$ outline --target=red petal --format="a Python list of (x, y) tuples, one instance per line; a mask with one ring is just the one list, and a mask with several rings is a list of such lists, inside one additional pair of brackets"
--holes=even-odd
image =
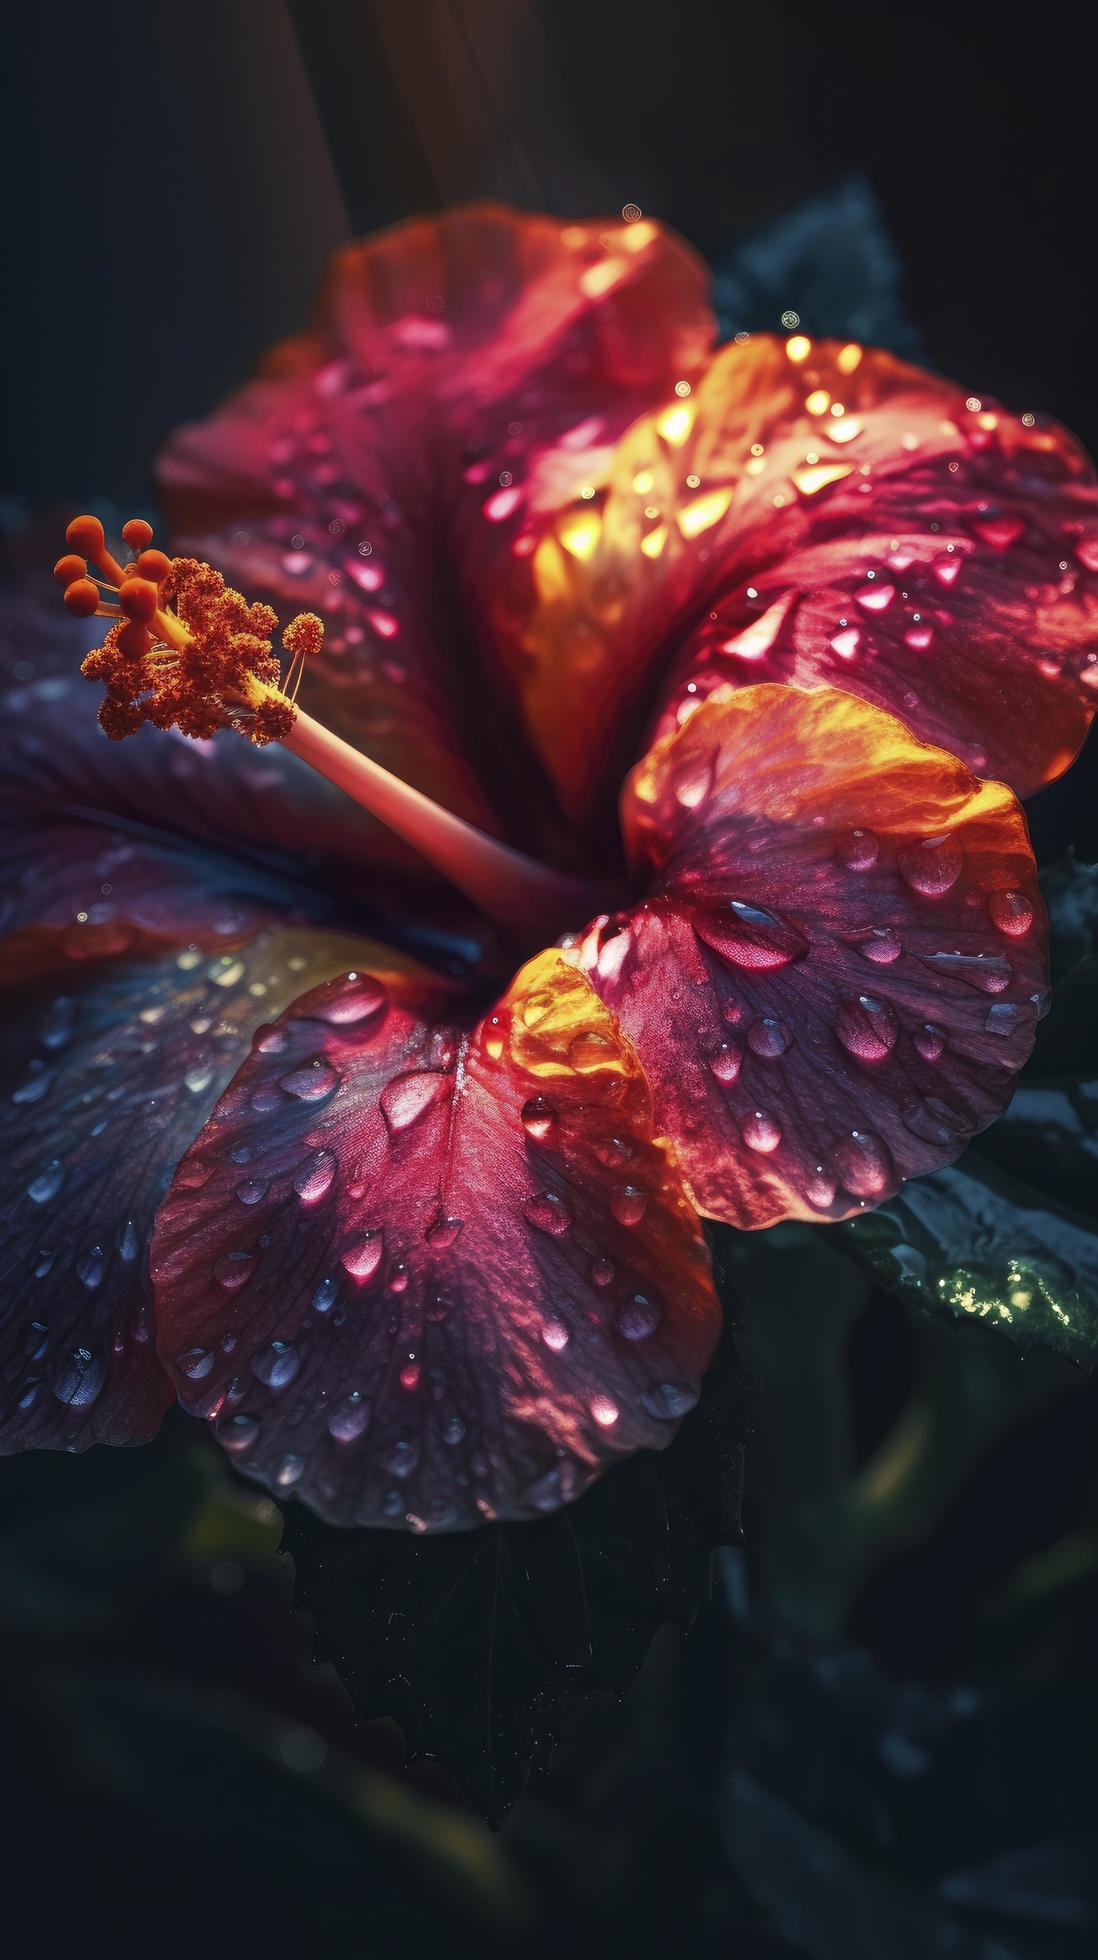
[(524, 967), (500, 1007), (470, 1034), (442, 1021), (438, 997), (391, 989), (384, 1000), (331, 985), (304, 997), (257, 1045), (180, 1169), (159, 1216), (154, 1255), (161, 1351), (184, 1405), (209, 1416), (242, 1466), (277, 1490), (294, 1490), (331, 1521), (445, 1528), (554, 1510), (616, 1458), (641, 1446), (662, 1447), (693, 1400), (717, 1335), (718, 1310), (701, 1233), (664, 1144), (653, 1137), (648, 1091), (636, 1059), (582, 977), (553, 952)]
[[(166, 504), (183, 548), (207, 555), (250, 594), (321, 611), (329, 625), (325, 651), (309, 668), (303, 704), (390, 767), (461, 814), (485, 821), (484, 792), (463, 758), (494, 743), (504, 768), (517, 743), (501, 743), (499, 690), (472, 687), (481, 655), (524, 704), (529, 739), (550, 760), (555, 727), (544, 726), (513, 625), (528, 607), (536, 512), (566, 504), (600, 478), (624, 427), (696, 368), (712, 338), (703, 267), (683, 245), (651, 223), (567, 224), (483, 205), (399, 228), (345, 250), (334, 262), (314, 332), (275, 353), (265, 375), (206, 424), (179, 433), (164, 456)], [(560, 683), (574, 710), (584, 694), (584, 667), (580, 649)], [(534, 802), (529, 763), (520, 757), (501, 785)]]
[(1073, 439), (1054, 425), (966, 399), (957, 387), (879, 352), (763, 336), (722, 349), (687, 399), (670, 401), (628, 431), (608, 469), (606, 494), (553, 516), (533, 556), (539, 598), (524, 628), (535, 708), (551, 715), (553, 694), (582, 633), (588, 648), (585, 712), (563, 729), (558, 775), (569, 802), (580, 807), (593, 796), (613, 729), (625, 753), (637, 730), (624, 704), (645, 702), (644, 684), (656, 659), (680, 648), (664, 689), (660, 732), (698, 695), (772, 679), (835, 684), (900, 714), (920, 734), (1028, 793), (1068, 767), (1098, 704), (1098, 499), (1093, 471)]
[(648, 899), (628, 914), (594, 928), (581, 947), (584, 968), (640, 1055), (654, 1093), (657, 1120), (675, 1142), (687, 1181), (703, 1211), (743, 1227), (763, 1227), (786, 1217), (843, 1218), (892, 1194), (902, 1181), (948, 1162), (1004, 1108), (1032, 1043), (1046, 978), (1046, 923), (1022, 812), (1003, 785), (977, 782), (955, 758), (924, 746), (895, 718), (839, 692), (763, 685), (701, 707), (636, 767), (623, 794), (623, 824), (632, 854), (655, 873)]
[(0, 1451), (37, 1447), (74, 1449), (147, 1440), (156, 1431), (171, 1394), (155, 1353), (147, 1249), (154, 1212), (176, 1164), (246, 1052), (259, 1013), (277, 1009), (309, 979), (332, 973), (349, 958), (349, 943), (333, 936), (267, 932), (217, 959), (189, 950), (140, 964), (106, 961), (94, 976), (76, 972), (61, 995), (9, 998), (5, 1050), (4, 1248), (0, 1272)]

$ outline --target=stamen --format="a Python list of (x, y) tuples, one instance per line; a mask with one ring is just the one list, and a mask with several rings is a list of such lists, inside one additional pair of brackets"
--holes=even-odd
[[(107, 687), (98, 720), (110, 739), (124, 739), (147, 723), (201, 740), (229, 726), (260, 747), (275, 739), (378, 818), (431, 862), (486, 913), (518, 933), (537, 932), (544, 940), (600, 908), (599, 897), (587, 885), (525, 856), (444, 809), (302, 713), (295, 704), (307, 663), (323, 646), (323, 622), (313, 613), (298, 614), (281, 633), (289, 663), (284, 680), (270, 641), (278, 620), (270, 606), (246, 601), (208, 564), (151, 550), (152, 528), (142, 519), (129, 519), (121, 535), (138, 556), (123, 568), (110, 554), (100, 520), (82, 515), (68, 526), (67, 541), (74, 549), (54, 566), (68, 608), (79, 616), (99, 615), (116, 619), (101, 646), (84, 658), (82, 673)], [(90, 558), (101, 571), (105, 590), (117, 596), (118, 605), (105, 605), (85, 561)]]

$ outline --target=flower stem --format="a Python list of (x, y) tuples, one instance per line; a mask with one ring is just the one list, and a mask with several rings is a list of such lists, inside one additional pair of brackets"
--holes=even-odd
[(281, 744), (378, 818), (425, 857), (486, 914), (519, 935), (551, 940), (567, 927), (580, 927), (599, 906), (599, 894), (583, 881), (550, 868), (486, 834), (405, 783), (298, 709), (292, 729), (282, 738)]

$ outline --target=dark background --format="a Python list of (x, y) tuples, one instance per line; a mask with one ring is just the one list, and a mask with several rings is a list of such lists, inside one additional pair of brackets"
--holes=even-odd
[[(688, 1639), (665, 1627), (625, 1697), (587, 1700), (496, 1836), (443, 1767), (413, 1763), (393, 1723), (357, 1729), (334, 1672), (312, 1667), (309, 1622), (291, 1614), (277, 1513), (208, 1459), (181, 1420), (150, 1451), (5, 1465), (0, 1561), (7, 1795), (5, 1911), (48, 1953), (101, 1942), (126, 1955), (265, 1947), (273, 1953), (560, 1950), (889, 1960), (939, 1952), (982, 1960), (1094, 1950), (1080, 1874), (1093, 1862), (1093, 1738), (1098, 1510), (1092, 1399), (1079, 1375), (1047, 1354), (1023, 1360), (983, 1328), (951, 1329), (899, 1307), (838, 1253), (825, 1257), (791, 1234), (740, 1276), (748, 1396), (745, 1549), (728, 1552)], [(245, 376), (266, 346), (301, 324), (327, 253), (347, 234), (477, 194), (578, 214), (638, 202), (719, 262), (738, 239), (857, 168), (875, 189), (906, 273), (908, 309), (932, 363), (1012, 405), (1047, 408), (1098, 448), (1093, 312), (1093, 70), (1081, 9), (789, 7), (652, 0), (194, 0), (185, 8), (54, 3), (14, 11), (4, 47), (6, 316), (3, 492), (15, 521), (53, 503), (146, 500), (157, 442)], [(867, 1523), (855, 1473), (926, 1406), (938, 1441), (910, 1501)], [(1034, 807), (1042, 854), (1095, 839), (1091, 760)]]

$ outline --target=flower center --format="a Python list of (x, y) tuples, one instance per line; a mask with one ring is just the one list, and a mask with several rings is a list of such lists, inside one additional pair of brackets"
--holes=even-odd
[(203, 740), (228, 727), (258, 746), (277, 740), (414, 847), (484, 912), (520, 938), (532, 933), (543, 943), (600, 908), (600, 895), (584, 883), (526, 856), (451, 813), (355, 749), (296, 706), (305, 664), (323, 645), (323, 624), (315, 613), (298, 614), (281, 632), (287, 672), (270, 644), (279, 621), (264, 603), (250, 603), (206, 563), (152, 550), (152, 527), (136, 518), (123, 525), (122, 538), (137, 556), (122, 566), (107, 547), (103, 525), (95, 516), (80, 516), (67, 527), (70, 550), (53, 568), (71, 613), (111, 620), (102, 645), (86, 655), (81, 672), (107, 689), (97, 717), (107, 736), (117, 741), (137, 732), (146, 723)]

